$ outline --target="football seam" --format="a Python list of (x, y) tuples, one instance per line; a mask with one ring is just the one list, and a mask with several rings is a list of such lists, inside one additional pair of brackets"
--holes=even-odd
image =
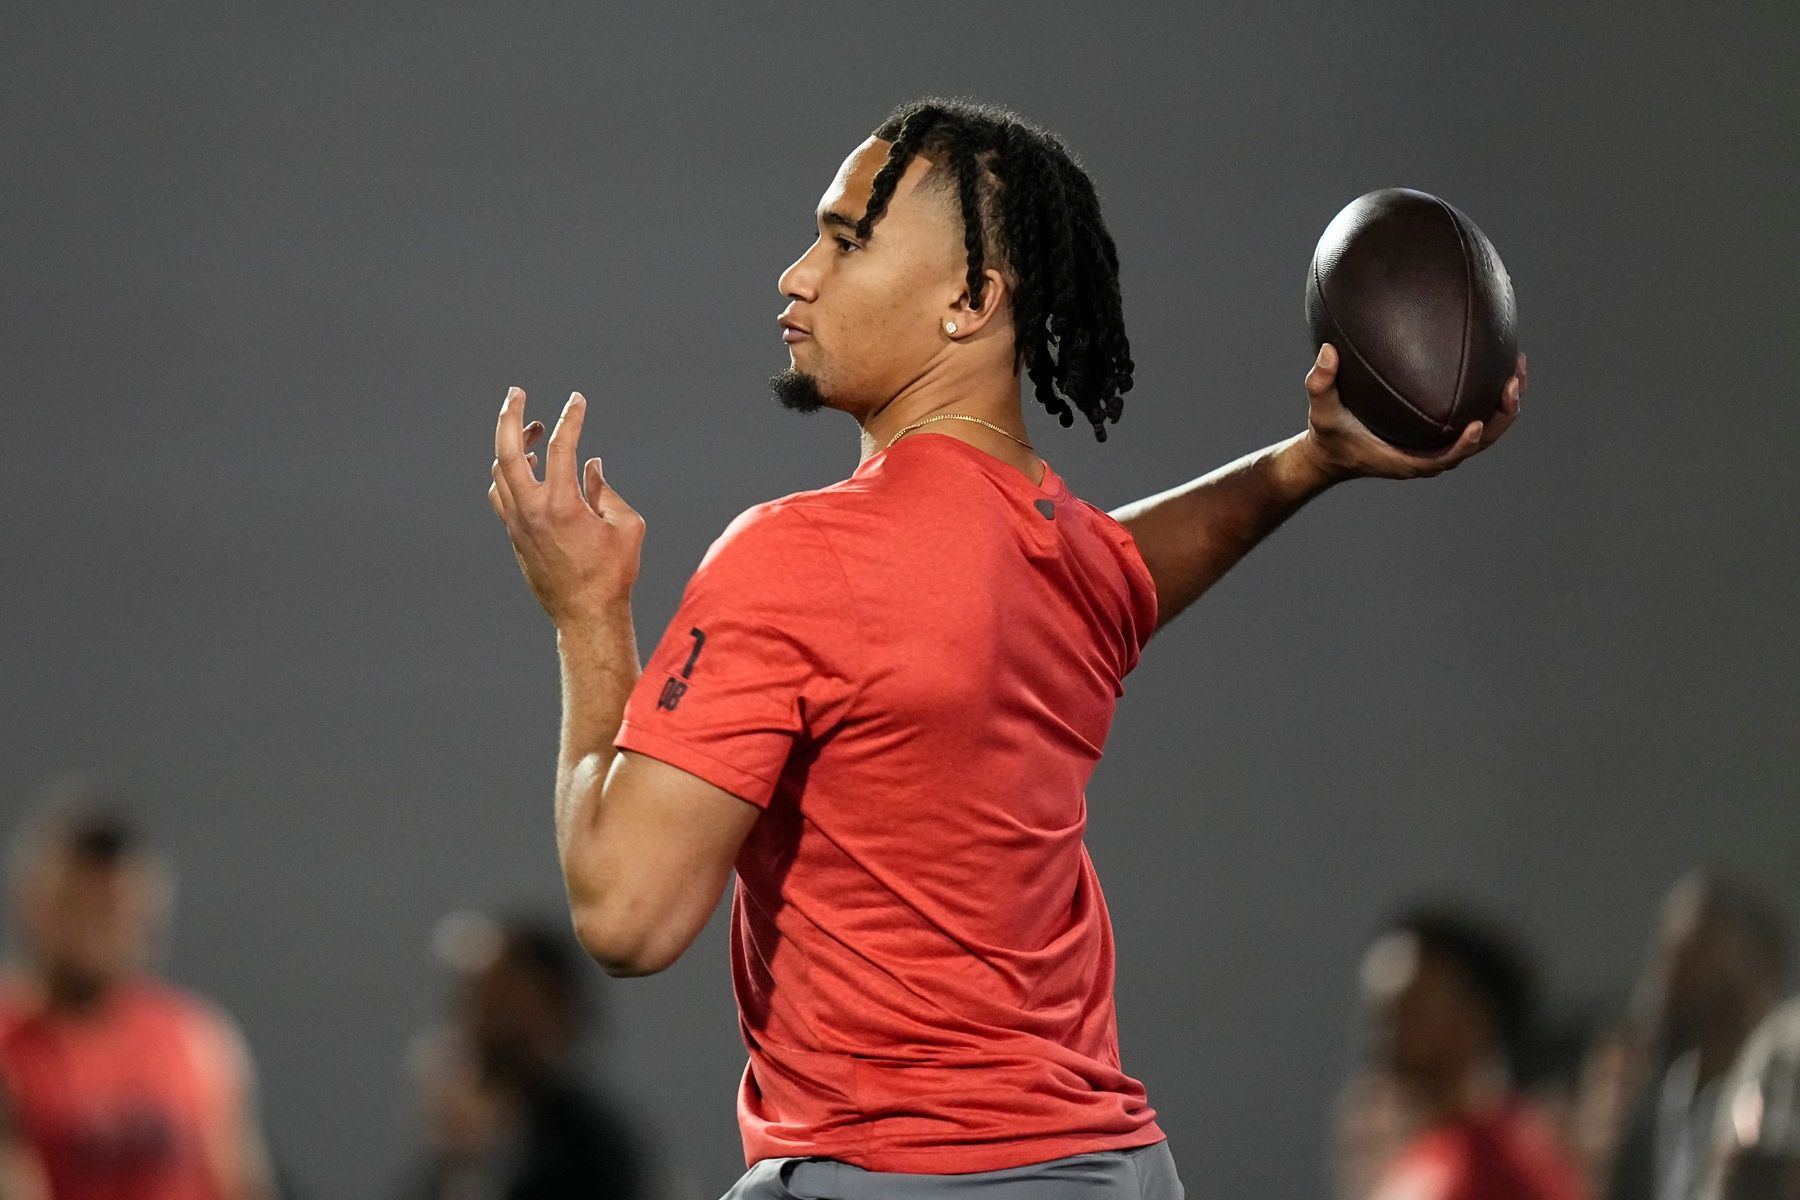
[(1313, 287), (1319, 298), (1319, 302), (1331, 324), (1350, 351), (1374, 379), (1395, 399), (1408, 410), (1442, 432), (1452, 428), (1450, 424), (1438, 420), (1412, 403), (1392, 386), (1368, 361), (1345, 332), (1333, 313), (1318, 276), (1316, 260), (1313, 266)]
[(1439, 198), (1434, 197), (1449, 218), (1458, 240), (1465, 271), (1463, 334), (1450, 412), (1451, 421), (1445, 423), (1445, 430), (1456, 427), (1458, 423), (1454, 419), (1462, 409), (1464, 376), (1466, 369), (1472, 322), (1473, 298), (1472, 265), (1470, 247), (1455, 213), (1446, 202)]

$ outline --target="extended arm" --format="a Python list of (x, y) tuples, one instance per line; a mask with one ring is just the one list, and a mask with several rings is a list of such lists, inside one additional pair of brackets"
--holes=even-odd
[(1310, 499), (1341, 480), (1362, 476), (1404, 478), (1434, 475), (1453, 467), (1496, 441), (1516, 417), (1525, 382), (1524, 357), (1505, 389), (1500, 408), (1488, 422), (1472, 422), (1449, 448), (1429, 454), (1408, 454), (1376, 438), (1342, 406), (1335, 388), (1336, 353), (1327, 343), (1305, 379), (1310, 407), (1306, 431), (1246, 456), (1193, 481), (1127, 505), (1110, 514), (1132, 534), (1156, 584), (1159, 629), (1196, 600), (1249, 551)]
[(1172, 489), (1128, 504), (1110, 514), (1132, 534), (1156, 584), (1159, 629), (1206, 591), (1240, 559), (1299, 508), (1335, 481), (1321, 470), (1308, 452), (1304, 433), (1241, 458), (1206, 475)]
[(555, 829), (559, 856), (577, 937), (611, 975), (644, 975), (666, 968), (689, 945), (719, 900), (736, 854), (761, 810), (704, 780), (656, 759), (613, 749), (626, 703), (641, 673), (630, 603), (644, 532), (644, 520), (606, 483), (597, 457), (585, 464), (585, 495), (574, 462), (586, 401), (573, 395), (548, 443), (543, 482), (535, 477), (536, 455), (525, 451), (543, 427), (522, 427), (523, 393), (513, 388), (501, 410), (489, 502), (505, 523), (522, 571), (556, 627), (562, 674), (563, 716), (555, 786)]

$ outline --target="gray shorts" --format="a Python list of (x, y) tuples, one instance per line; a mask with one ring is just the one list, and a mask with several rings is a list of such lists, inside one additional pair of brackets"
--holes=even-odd
[(1062, 1200), (1184, 1200), (1184, 1191), (1165, 1140), (1144, 1147), (1088, 1153), (1007, 1169), (964, 1174), (920, 1174), (874, 1172), (825, 1158), (774, 1158), (758, 1161), (720, 1200)]

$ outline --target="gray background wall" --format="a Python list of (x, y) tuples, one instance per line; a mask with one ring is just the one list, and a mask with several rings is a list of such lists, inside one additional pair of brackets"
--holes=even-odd
[[(1499, 453), (1430, 485), (1352, 484), (1306, 512), (1151, 645), (1090, 791), (1091, 840), (1117, 924), (1125, 1062), (1146, 1081), (1196, 1196), (1293, 1197), (1323, 1187), (1321, 1127), (1349, 1045), (1353, 965), (1374, 920), (1400, 896), (1449, 889), (1514, 913), (1568, 995), (1615, 995), (1638, 966), (1655, 902), (1679, 868), (1711, 858), (1785, 888), (1800, 869), (1795, 363), (1800, 357), (1800, 91), (1793, 6), (1696, 6), (1676, 17), (1633, 6), (1266, 5), (1152, 10), (1075, 5), (801, 6), (619, 11), (611, 7), (29, 5), (0, 17), (0, 341), (7, 433), (0, 441), (0, 833), (43, 778), (73, 769), (128, 786), (179, 861), (183, 887), (169, 970), (232, 1008), (253, 1040), (281, 1153), (311, 1196), (379, 1195), (413, 1137), (402, 1046), (442, 1000), (426, 939), (454, 906), (560, 901), (547, 800), (557, 707), (552, 639), (483, 500), (494, 411), (513, 382), (544, 416), (575, 386), (595, 400), (586, 444), (650, 525), (637, 609), (646, 652), (709, 540), (750, 503), (844, 477), (856, 464), (849, 421), (780, 411), (761, 382), (782, 363), (775, 276), (808, 242), (811, 209), (842, 157), (896, 101), (940, 90), (1006, 101), (1061, 132), (1097, 178), (1119, 246), (1139, 383), (1107, 445), (1028, 410), (1037, 444), (1080, 493), (1110, 508), (1298, 429), (1308, 350), (1300, 286), (1313, 241), (1337, 207), (1369, 188), (1403, 183), (1449, 196), (1487, 230), (1515, 277), (1534, 377), (1525, 416)], [(668, 974), (612, 986), (608, 1075), (672, 1152), (679, 1194), (712, 1197), (741, 1169), (731, 1098), (741, 1065), (719, 920)]]

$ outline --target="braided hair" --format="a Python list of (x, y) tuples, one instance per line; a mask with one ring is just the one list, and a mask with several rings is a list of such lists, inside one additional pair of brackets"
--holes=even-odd
[(868, 206), (856, 229), (863, 239), (887, 207), (910, 159), (923, 153), (934, 165), (925, 182), (955, 190), (963, 223), (971, 307), (981, 308), (984, 269), (990, 262), (1006, 276), (1013, 294), (1016, 369), (1022, 362), (1040, 403), (1066, 427), (1074, 423), (1073, 405), (1089, 420), (1098, 441), (1106, 441), (1105, 423), (1119, 421), (1123, 393), (1131, 388), (1133, 365), (1123, 324), (1116, 247), (1102, 220), (1095, 188), (1084, 170), (1055, 136), (1002, 107), (955, 100), (927, 99), (899, 106), (873, 133), (891, 144), (886, 161), (874, 178)]

